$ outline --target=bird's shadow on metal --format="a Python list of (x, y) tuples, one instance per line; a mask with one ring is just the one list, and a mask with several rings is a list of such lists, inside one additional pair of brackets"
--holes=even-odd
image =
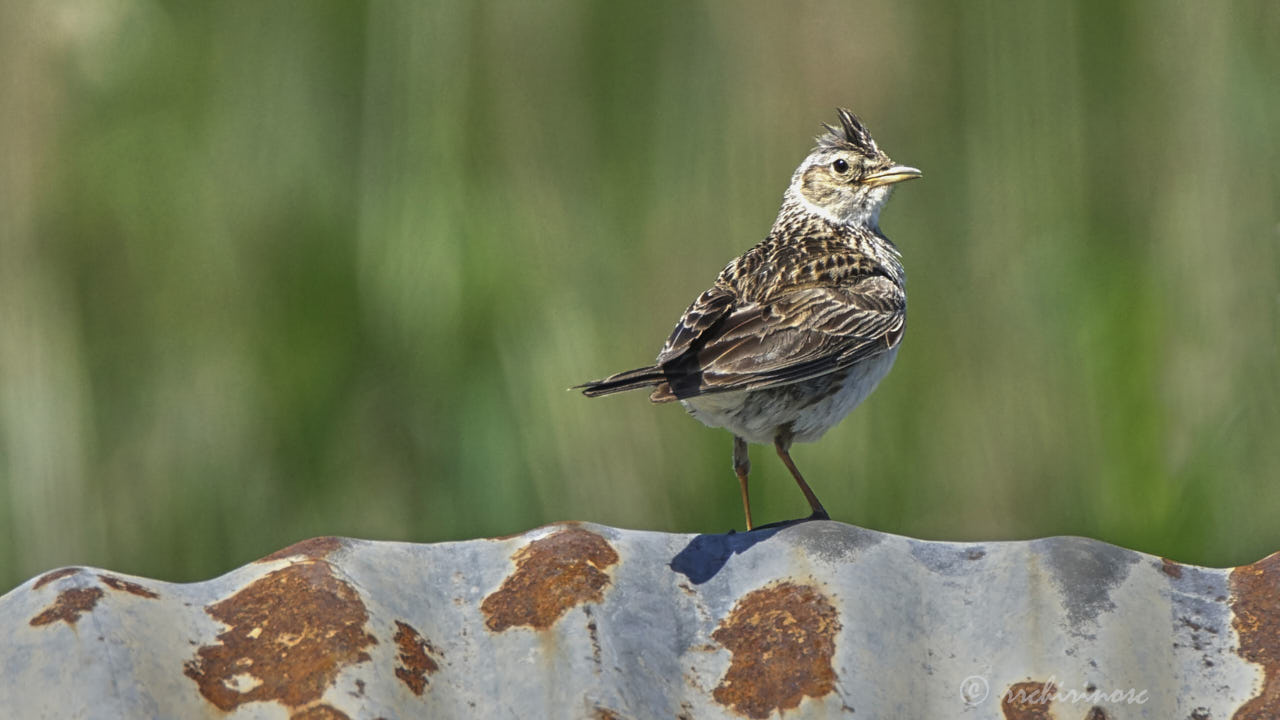
[(723, 534), (698, 534), (670, 561), (669, 566), (672, 570), (683, 575), (696, 586), (713, 578), (727, 563), (734, 554), (745, 553), (757, 544), (770, 538), (783, 529), (815, 518), (802, 518), (760, 526), (750, 531), (741, 533), (732, 530)]

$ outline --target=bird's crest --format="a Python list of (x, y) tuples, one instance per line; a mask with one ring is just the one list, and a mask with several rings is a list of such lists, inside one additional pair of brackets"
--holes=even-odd
[(818, 147), (825, 150), (847, 149), (870, 155), (878, 154), (878, 150), (868, 130), (850, 110), (843, 108), (837, 108), (841, 124), (840, 129), (824, 123), (827, 133), (817, 137)]

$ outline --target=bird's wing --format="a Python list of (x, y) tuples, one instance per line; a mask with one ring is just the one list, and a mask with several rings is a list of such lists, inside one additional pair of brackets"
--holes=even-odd
[(718, 284), (703, 293), (690, 305), (677, 323), (657, 358), (658, 365), (662, 365), (687, 353), (694, 344), (698, 342), (706, 332), (733, 310), (734, 295), (727, 289)]
[(890, 279), (879, 274), (856, 277), (836, 285), (799, 287), (758, 302), (741, 303), (722, 313), (701, 331), (690, 339), (681, 334), (683, 320), (672, 337), (681, 339), (681, 345), (667, 342), (673, 351), (683, 346), (682, 352), (658, 358), (675, 399), (735, 390), (756, 390), (799, 381), (842, 369), (897, 346), (905, 328), (905, 291)]

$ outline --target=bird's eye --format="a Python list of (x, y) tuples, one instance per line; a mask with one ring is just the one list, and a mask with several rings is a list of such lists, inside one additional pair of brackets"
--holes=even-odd
[(836, 173), (843, 174), (849, 171), (849, 165), (845, 159), (838, 159), (833, 162), (831, 167)]

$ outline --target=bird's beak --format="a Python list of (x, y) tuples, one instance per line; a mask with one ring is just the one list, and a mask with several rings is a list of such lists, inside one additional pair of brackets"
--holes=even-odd
[(904, 181), (921, 177), (923, 173), (918, 169), (907, 166), (895, 165), (881, 171), (874, 173), (863, 178), (863, 184), (873, 187), (898, 183)]

